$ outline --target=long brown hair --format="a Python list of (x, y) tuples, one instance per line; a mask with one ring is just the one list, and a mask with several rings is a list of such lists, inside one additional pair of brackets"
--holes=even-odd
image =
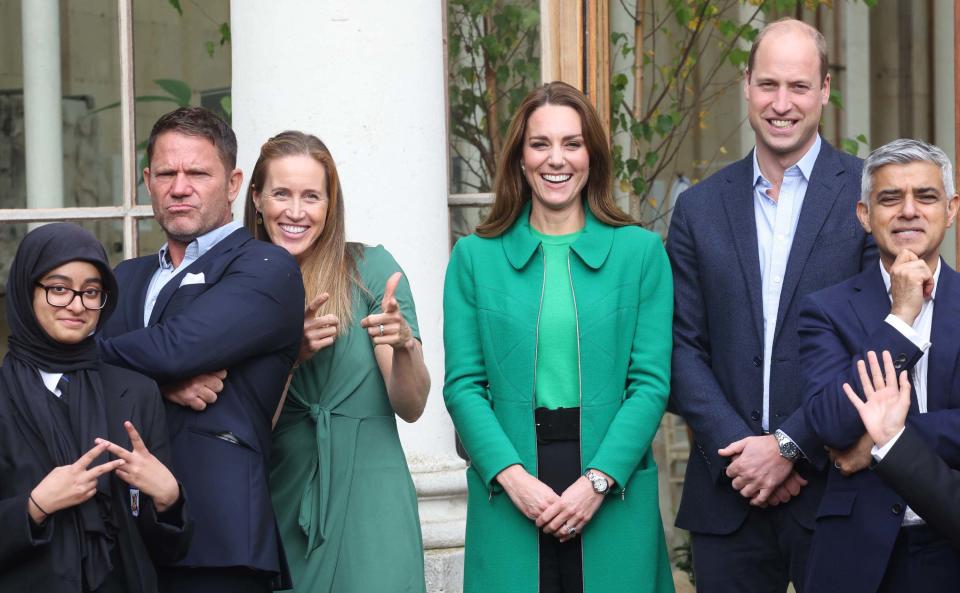
[(322, 232), (305, 253), (301, 265), (307, 304), (323, 292), (328, 292), (331, 298), (318, 310), (317, 315), (332, 313), (339, 318), (339, 333), (343, 335), (348, 329), (352, 318), (351, 299), (353, 286), (364, 289), (357, 274), (357, 260), (361, 255), (360, 245), (346, 243), (343, 196), (334, 160), (327, 146), (317, 137), (298, 131), (284, 131), (269, 139), (262, 145), (259, 157), (252, 172), (246, 198), (245, 217), (245, 226), (256, 239), (272, 242), (253, 200), (255, 194), (262, 191), (268, 172), (268, 166), (272, 160), (290, 156), (308, 155), (322, 165), (326, 175), (328, 206)]
[(609, 144), (599, 116), (580, 91), (566, 83), (555, 81), (536, 88), (525, 98), (511, 121), (497, 166), (494, 184), (495, 200), (487, 219), (476, 228), (476, 234), (482, 237), (497, 237), (512, 226), (526, 202), (531, 199), (531, 189), (520, 169), (527, 122), (535, 110), (547, 104), (572, 107), (579, 114), (586, 148), (589, 156), (590, 170), (585, 189), (588, 207), (597, 219), (610, 226), (626, 226), (638, 224), (618, 207), (614, 201), (612, 189), (612, 161)]

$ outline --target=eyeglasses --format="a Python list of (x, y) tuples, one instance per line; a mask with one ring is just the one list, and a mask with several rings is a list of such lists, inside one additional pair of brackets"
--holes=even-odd
[(103, 308), (107, 301), (107, 292), (96, 288), (89, 288), (82, 290), (77, 290), (59, 285), (46, 286), (37, 281), (36, 285), (45, 291), (47, 303), (52, 306), (61, 308), (69, 306), (73, 302), (75, 298), (79, 296), (83, 307), (88, 310), (99, 310)]
[(314, 207), (319, 205), (328, 201), (327, 196), (314, 193), (306, 193), (302, 194), (298, 197), (294, 197), (291, 193), (285, 190), (278, 190), (272, 193), (265, 194), (266, 197), (277, 203), (285, 205), (292, 203), (297, 199), (303, 207)]

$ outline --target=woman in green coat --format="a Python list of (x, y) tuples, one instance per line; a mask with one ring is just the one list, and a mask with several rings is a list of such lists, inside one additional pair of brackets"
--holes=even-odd
[(672, 279), (660, 237), (640, 228), (616, 206), (612, 197), (610, 148), (597, 114), (578, 90), (556, 81), (536, 89), (522, 103), (509, 128), (494, 184), (496, 199), (488, 219), (454, 247), (447, 273), (444, 298), (445, 402), (469, 456), (465, 593), (673, 592), (657, 499), (657, 471), (650, 446), (667, 402), (671, 351)]

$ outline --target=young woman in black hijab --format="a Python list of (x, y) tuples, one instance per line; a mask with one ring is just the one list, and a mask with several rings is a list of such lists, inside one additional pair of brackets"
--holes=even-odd
[(48, 224), (29, 233), (21, 243), (10, 269), (6, 300), (9, 329), (8, 351), (0, 370), (0, 592), (39, 591), (50, 593), (155, 593), (156, 587), (155, 563), (173, 563), (186, 553), (191, 531), (180, 486), (165, 465), (169, 456), (162, 400), (155, 382), (141, 375), (100, 362), (93, 333), (109, 317), (117, 302), (117, 286), (102, 246), (90, 233), (73, 224)]

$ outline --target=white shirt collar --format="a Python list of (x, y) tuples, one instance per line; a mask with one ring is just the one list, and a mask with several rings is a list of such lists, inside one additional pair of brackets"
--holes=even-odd
[[(796, 167), (800, 172), (806, 181), (809, 182), (812, 171), (821, 150), (822, 144), (821, 138), (818, 133), (814, 143), (810, 148), (800, 159), (797, 163), (787, 169), (785, 173)], [(769, 185), (769, 181), (764, 178), (759, 165), (756, 147), (752, 154), (753, 162), (753, 183), (754, 187), (762, 181)]]

